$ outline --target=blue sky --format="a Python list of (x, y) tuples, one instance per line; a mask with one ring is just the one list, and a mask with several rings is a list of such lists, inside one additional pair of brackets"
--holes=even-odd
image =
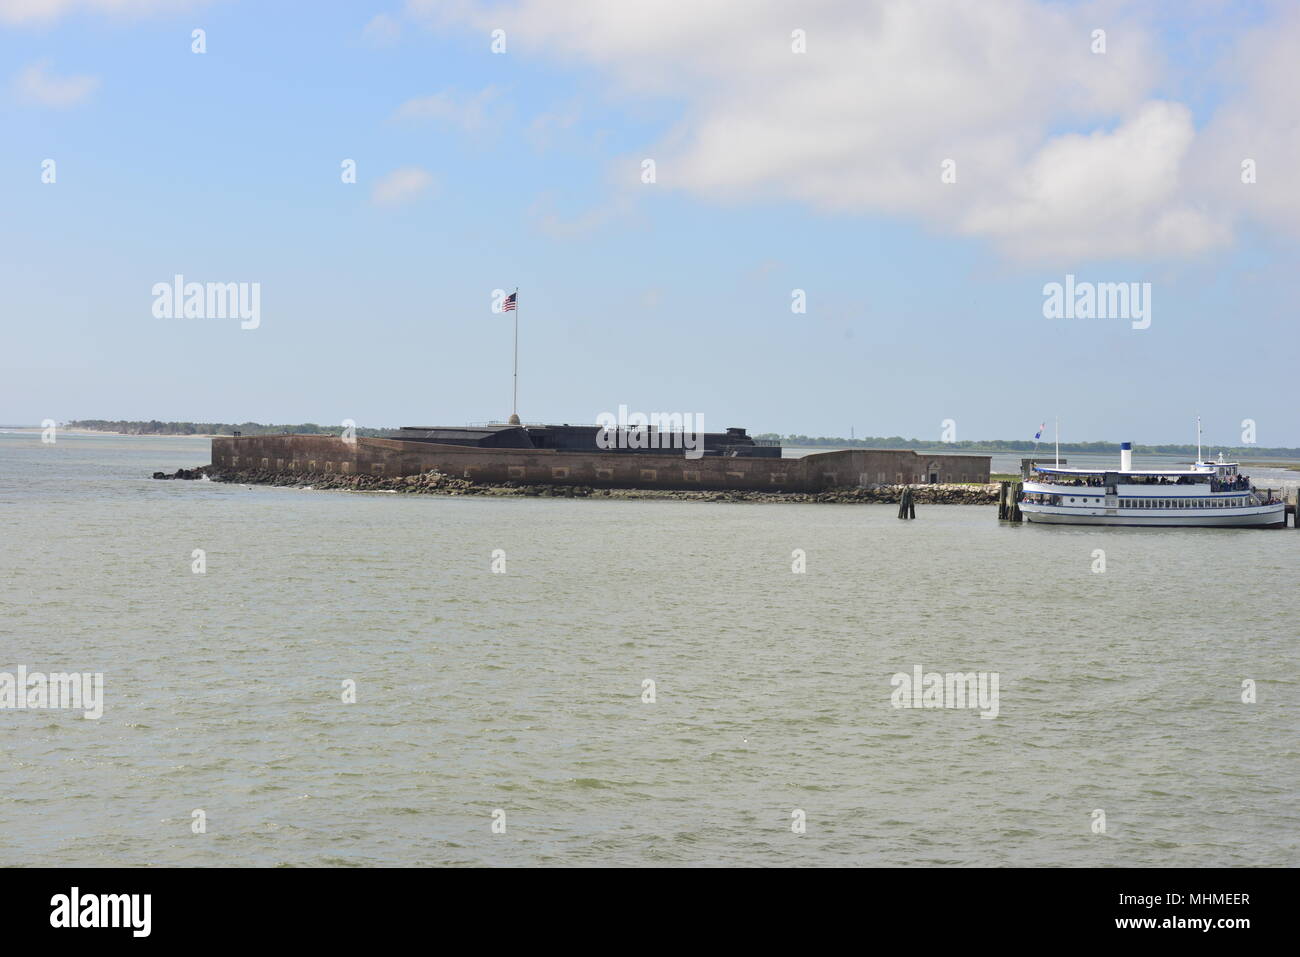
[[(450, 425), (509, 415), (512, 319), (490, 312), (492, 290), (520, 288), (520, 410), (527, 421), (589, 422), (624, 403), (634, 410), (701, 412), (708, 427), (817, 434), (935, 436), (950, 417), (960, 439), (1025, 437), (1059, 414), (1065, 440), (1189, 441), (1199, 413), (1209, 441), (1237, 445), (1241, 419), (1255, 419), (1260, 444), (1298, 446), (1295, 182), (1294, 81), (1268, 46), (1300, 36), (1281, 7), (1065, 7), (1009, 2), (1004, 34), (984, 17), (954, 40), (944, 17), (908, 21), (878, 52), (914, 75), (861, 77), (824, 50), (839, 19), (856, 17), (863, 44), (890, 31), (855, 4), (810, 3), (806, 75), (782, 75), (796, 14), (765, 4), (718, 36), (714, 4), (664, 4), (650, 27), (604, 8), (533, 0), (519, 5), (151, 3), (104, 11), (97, 2), (0, 3), (0, 281), (3, 287), (0, 423), (102, 418)], [(243, 331), (234, 319), (156, 319), (150, 287), (179, 273), (194, 281), (261, 283), (260, 327)], [(1152, 326), (1137, 331), (1124, 319), (1045, 319), (1043, 285), (1072, 273), (1081, 281), (1152, 283)], [(971, 89), (972, 102), (906, 103), (953, 62), (952, 89)], [(1090, 23), (1113, 23), (1104, 57), (1057, 57), (1053, 43), (1087, 45)], [(1237, 182), (1236, 155), (1259, 157), (1260, 182)], [(958, 184), (940, 185), (938, 159), (957, 157)], [(492, 54), (490, 29), (505, 26), (508, 52)], [(397, 170), (424, 189), (383, 189)], [(656, 158), (658, 182), (640, 182), (642, 158)], [(190, 52), (193, 28), (206, 30), (207, 53)], [(357, 183), (340, 182), (342, 160), (357, 161)], [(807, 313), (791, 313), (792, 289), (806, 291)], [(56, 183), (41, 183), (42, 160), (56, 160)]]

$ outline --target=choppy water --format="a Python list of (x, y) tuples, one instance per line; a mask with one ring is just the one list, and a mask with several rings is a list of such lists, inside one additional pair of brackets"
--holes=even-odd
[[(148, 480), (147, 474), (208, 461), (206, 440), (63, 436), (51, 447), (31, 435), (0, 435), (0, 670), (103, 671), (106, 711), (98, 722), (64, 711), (0, 711), (0, 865), (833, 864), (1296, 865), (1299, 829), (1297, 627), (1300, 531), (1087, 529), (999, 526), (993, 507), (920, 506), (916, 522), (899, 522), (890, 506), (743, 505), (688, 502), (399, 497)], [(999, 672), (1001, 712), (893, 709), (889, 677), (919, 664), (926, 670)], [(1258, 702), (1240, 703), (1242, 679), (1257, 681)], [(207, 833), (191, 834), (192, 810), (206, 811)], [(206, 575), (190, 571), (194, 548), (206, 550)], [(506, 551), (506, 574), (490, 572), (492, 550)], [(791, 573), (792, 550), (806, 551), (807, 573)], [(341, 702), (343, 680), (356, 681), (357, 704)], [(791, 833), (792, 810), (806, 812), (806, 834)], [(1105, 810), (1106, 834), (1091, 833), (1093, 809)], [(656, 681), (656, 702), (642, 703), (643, 679)], [(505, 810), (506, 833), (491, 832), (493, 810)], [(1095, 548), (1105, 549), (1106, 572), (1092, 573)]]

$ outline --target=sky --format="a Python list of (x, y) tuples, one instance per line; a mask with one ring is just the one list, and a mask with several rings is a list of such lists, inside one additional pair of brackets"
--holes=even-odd
[[(1300, 446), (1295, 277), (1300, 274), (1300, 3), (1042, 3), (1031, 0), (773, 0), (267, 3), (148, 0), (0, 0), (0, 423), (109, 419), (452, 425), (503, 419), (511, 413), (514, 318), (519, 326), (519, 412), (526, 422), (594, 422), (601, 412), (696, 413), (710, 429), (838, 435), (1025, 439), (1059, 416), (1062, 441), (1194, 442), (1198, 414), (1208, 442), (1239, 446), (1247, 419), (1260, 446)], [(258, 318), (160, 316), (158, 285), (184, 282), (258, 284)], [(1078, 284), (1137, 284), (1148, 317), (1047, 316), (1046, 288)], [(498, 292), (519, 289), (517, 314), (493, 312)]]

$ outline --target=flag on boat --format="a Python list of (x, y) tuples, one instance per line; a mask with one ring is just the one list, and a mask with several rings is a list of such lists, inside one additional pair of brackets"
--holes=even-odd
[(511, 293), (504, 301), (501, 308), (502, 313), (516, 310), (517, 306), (517, 293)]
[(1034, 438), (1036, 441), (1040, 439), (1042, 434), (1045, 429), (1045, 423), (1040, 425), (1039, 430), (1035, 434)]

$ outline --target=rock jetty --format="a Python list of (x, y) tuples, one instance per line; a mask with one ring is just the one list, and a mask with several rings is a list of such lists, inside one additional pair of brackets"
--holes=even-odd
[[(866, 504), (897, 504), (906, 485), (885, 485), (834, 489), (816, 493), (765, 491), (728, 491), (604, 488), (581, 486), (472, 482), (433, 470), (416, 475), (383, 478), (367, 474), (289, 473), (255, 469), (241, 470), (222, 469), (210, 465), (177, 472), (173, 477), (156, 471), (154, 479), (209, 477), (213, 481), (310, 489), (414, 494), (629, 499), (662, 499), (719, 502)], [(998, 484), (940, 484), (911, 486), (916, 504), (994, 505), (998, 503)]]

